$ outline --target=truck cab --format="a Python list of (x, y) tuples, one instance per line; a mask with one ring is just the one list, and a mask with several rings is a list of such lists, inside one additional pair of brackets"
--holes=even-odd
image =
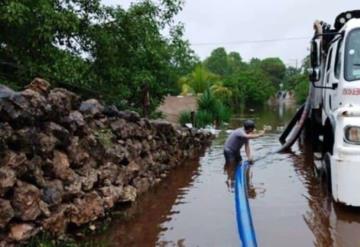
[(335, 201), (351, 206), (360, 207), (360, 194), (357, 190), (360, 186), (360, 11), (355, 10), (342, 13), (336, 19), (334, 29), (324, 22), (314, 22), (315, 34), (312, 42), (310, 58), (311, 62), (310, 76), (311, 86), (310, 90), (311, 110), (310, 118), (313, 126), (317, 126), (315, 134), (322, 147), (323, 169), (328, 181), (332, 196)]

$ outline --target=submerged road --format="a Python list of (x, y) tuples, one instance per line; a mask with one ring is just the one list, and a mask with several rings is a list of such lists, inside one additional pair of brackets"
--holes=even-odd
[[(270, 151), (279, 146), (278, 140), (283, 126), (293, 116), (295, 109), (290, 110), (269, 108), (257, 112), (250, 116), (242, 115), (234, 118), (229, 128), (238, 126), (242, 119), (250, 117), (255, 118), (260, 128), (264, 124), (273, 126), (273, 131), (262, 138), (251, 141), (256, 157), (266, 156), (258, 161), (250, 168), (248, 195), (258, 246), (360, 246), (360, 211), (341, 207), (333, 203), (326, 191), (314, 174), (311, 152), (309, 152), (298, 143), (293, 146), (291, 153), (267, 155)], [(222, 152), (223, 143), (227, 135), (224, 131), (214, 142), (201, 159), (174, 170), (164, 182), (140, 198), (138, 202), (120, 219), (114, 221), (106, 232), (96, 238), (99, 241), (107, 243), (112, 246), (241, 246), (237, 229), (235, 204), (234, 199), (234, 183), (235, 167), (224, 167), (224, 160)]]

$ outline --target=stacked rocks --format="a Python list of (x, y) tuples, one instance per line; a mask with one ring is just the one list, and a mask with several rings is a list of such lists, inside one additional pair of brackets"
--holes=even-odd
[(210, 143), (213, 138), (212, 134), (176, 127), (163, 120), (151, 121), (139, 117), (138, 113), (118, 111), (115, 106), (104, 106), (95, 99), (83, 101), (75, 94), (65, 89), (57, 88), (50, 90), (49, 83), (37, 77), (24, 91), (16, 92), (0, 84), (0, 242), (7, 244), (25, 240), (43, 230), (58, 236), (65, 233), (68, 224), (82, 225), (100, 217), (117, 203), (134, 201), (137, 195), (145, 191), (165, 177), (168, 171), (188, 159), (196, 157), (200, 151)]

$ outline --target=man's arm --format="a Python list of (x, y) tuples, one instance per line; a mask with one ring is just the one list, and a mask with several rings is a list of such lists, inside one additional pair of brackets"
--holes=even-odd
[(252, 133), (246, 134), (246, 138), (251, 139), (253, 139), (263, 136), (265, 132), (266, 131), (262, 130), (260, 131), (258, 132), (260, 133)]
[(245, 145), (245, 152), (247, 157), (250, 162), (252, 162), (251, 151), (249, 142), (246, 142)]

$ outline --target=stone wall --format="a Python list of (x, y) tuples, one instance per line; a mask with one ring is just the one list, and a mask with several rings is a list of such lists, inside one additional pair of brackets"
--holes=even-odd
[(83, 101), (75, 94), (62, 88), (49, 89), (48, 82), (36, 78), (24, 91), (16, 92), (0, 84), (0, 244), (7, 245), (28, 239), (40, 231), (46, 231), (56, 236), (64, 234), (69, 224), (82, 225), (97, 219), (116, 204), (135, 200), (137, 195), (147, 190), (166, 176), (168, 171), (188, 159), (196, 156), (200, 150), (209, 144), (212, 138), (210, 134), (188, 129), (177, 128), (165, 121), (150, 121), (133, 112), (122, 112), (111, 106), (104, 106), (94, 99)]

